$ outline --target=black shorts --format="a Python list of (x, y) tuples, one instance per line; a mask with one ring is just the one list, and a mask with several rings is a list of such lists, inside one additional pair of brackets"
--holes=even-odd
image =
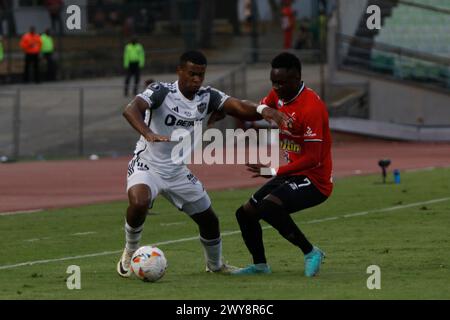
[(328, 197), (321, 193), (306, 176), (277, 176), (264, 185), (251, 197), (250, 202), (253, 206), (257, 207), (266, 196), (272, 195), (281, 200), (283, 207), (289, 214), (315, 206), (325, 201)]

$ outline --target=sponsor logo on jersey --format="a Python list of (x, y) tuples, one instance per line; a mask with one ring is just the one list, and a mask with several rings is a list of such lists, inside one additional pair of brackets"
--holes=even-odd
[(128, 177), (132, 175), (136, 169), (139, 171), (148, 171), (149, 169), (149, 168), (145, 163), (141, 162), (139, 156), (135, 156), (129, 163), (128, 168)]
[(187, 120), (179, 119), (174, 116), (170, 114), (168, 115), (167, 115), (164, 122), (166, 126), (170, 126), (187, 127), (187, 128), (192, 127), (196, 125), (196, 123), (201, 123), (202, 120), (203, 122), (203, 118), (194, 120)]
[(288, 152), (292, 152), (299, 153), (301, 149), (300, 145), (290, 140), (284, 139), (286, 140), (281, 141), (280, 144), (281, 149), (282, 149)]
[(197, 109), (199, 113), (204, 113), (206, 109), (207, 105), (206, 103), (199, 103), (201, 104), (197, 105)]
[(176, 107), (172, 108), (173, 111), (177, 113), (179, 112), (179, 110), (178, 106), (174, 106)]
[(193, 116), (191, 115), (193, 114), (189, 111), (184, 111), (184, 114), (189, 117)]
[(318, 134), (314, 133), (312, 129), (311, 129), (308, 125), (307, 130), (304, 136), (307, 137), (316, 137), (317, 135)]
[(192, 184), (196, 184), (198, 182), (198, 178), (196, 177), (191, 173), (190, 172), (187, 176), (187, 178)]

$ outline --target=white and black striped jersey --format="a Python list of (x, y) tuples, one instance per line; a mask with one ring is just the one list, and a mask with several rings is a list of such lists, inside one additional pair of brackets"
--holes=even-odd
[[(180, 91), (178, 85), (178, 81), (172, 83), (166, 83), (156, 82), (147, 87), (145, 91), (137, 95), (148, 103), (149, 107), (146, 111), (145, 116), (145, 122), (154, 133), (165, 136), (172, 137), (176, 133), (181, 131), (191, 136), (191, 141), (196, 144), (200, 142), (202, 137), (194, 137), (194, 128), (201, 125), (208, 115), (214, 111), (219, 110), (223, 107), (223, 103), (230, 97), (219, 90), (209, 87), (201, 87), (192, 100), (187, 99)], [(179, 142), (175, 141), (171, 142), (162, 142), (150, 143), (141, 135), (135, 149), (135, 154), (144, 159), (151, 165), (153, 170), (164, 177), (170, 177), (177, 173), (184, 165), (174, 162), (172, 158), (172, 151)], [(194, 143), (188, 151), (181, 156), (185, 159), (190, 157)]]

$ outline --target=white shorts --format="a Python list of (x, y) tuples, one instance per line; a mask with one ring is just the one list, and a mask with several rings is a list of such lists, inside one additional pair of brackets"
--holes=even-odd
[(129, 163), (128, 167), (127, 186), (127, 192), (132, 187), (139, 184), (145, 184), (150, 188), (151, 194), (151, 203), (160, 194), (180, 210), (182, 210), (188, 214), (191, 215), (205, 211), (211, 206), (211, 201), (202, 184), (190, 171), (187, 167), (182, 168), (179, 172), (172, 177), (168, 178), (163, 178), (153, 170), (147, 161), (135, 156)]

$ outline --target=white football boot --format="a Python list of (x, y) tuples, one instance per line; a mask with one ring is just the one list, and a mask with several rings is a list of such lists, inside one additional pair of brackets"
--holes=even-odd
[(130, 277), (132, 273), (131, 266), (131, 260), (132, 256), (135, 251), (136, 250), (128, 250), (125, 248), (121, 257), (117, 265), (117, 271), (120, 276), (125, 278), (129, 278)]
[(215, 273), (227, 274), (231, 274), (239, 269), (240, 268), (230, 265), (226, 264), (228, 263), (223, 263), (221, 267), (218, 269), (210, 267), (207, 263), (206, 268), (206, 272)]

